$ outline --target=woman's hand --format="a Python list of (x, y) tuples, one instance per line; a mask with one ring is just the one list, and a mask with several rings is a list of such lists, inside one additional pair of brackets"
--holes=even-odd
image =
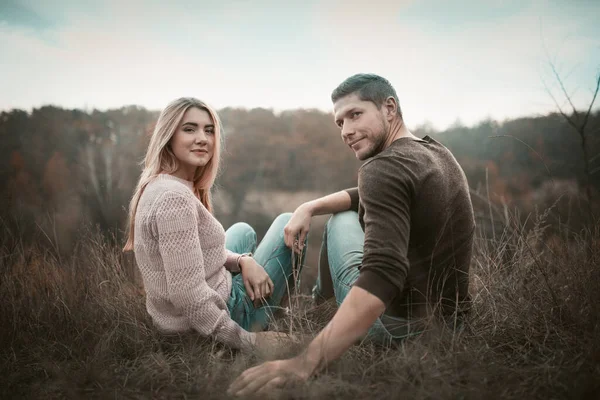
[(312, 214), (310, 206), (306, 203), (299, 206), (292, 215), (289, 221), (284, 228), (284, 243), (297, 254), (301, 254), (305, 243), (306, 238), (310, 229)]
[(260, 332), (256, 332), (256, 346), (258, 350), (264, 353), (271, 351), (288, 347), (293, 344), (298, 344), (300, 341), (298, 337), (283, 332), (269, 331), (262, 331)]
[(261, 266), (251, 257), (245, 256), (240, 259), (240, 265), (243, 282), (247, 293), (257, 308), (260, 304), (262, 299), (267, 298), (270, 296), (274, 289), (274, 285), (271, 279), (262, 266)]

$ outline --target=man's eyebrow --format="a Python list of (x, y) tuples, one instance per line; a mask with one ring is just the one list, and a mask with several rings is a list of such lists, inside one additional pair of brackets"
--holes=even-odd
[(341, 114), (340, 112), (339, 116), (335, 118), (336, 123), (341, 120), (341, 119), (357, 109), (356, 105), (355, 107), (354, 105), (353, 107), (347, 110), (344, 110)]

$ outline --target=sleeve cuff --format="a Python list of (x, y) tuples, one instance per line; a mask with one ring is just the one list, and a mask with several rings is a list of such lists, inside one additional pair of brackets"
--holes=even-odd
[(350, 197), (351, 201), (350, 210), (358, 212), (359, 198), (358, 187), (354, 187), (356, 188), (345, 189), (345, 190), (348, 194)]
[(227, 258), (224, 265), (226, 269), (233, 273), (239, 273), (240, 271), (237, 261), (240, 255), (231, 251), (227, 250)]
[(242, 350), (250, 351), (254, 349), (256, 345), (256, 334), (257, 333), (253, 332), (243, 331), (246, 332), (241, 335), (242, 346)]
[(387, 307), (396, 296), (398, 291), (397, 287), (375, 272), (369, 270), (361, 271), (359, 277), (353, 285), (357, 286), (367, 291), (380, 299)]

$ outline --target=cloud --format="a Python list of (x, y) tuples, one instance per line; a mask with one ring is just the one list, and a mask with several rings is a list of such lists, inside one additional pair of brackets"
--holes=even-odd
[(15, 0), (3, 0), (0, 4), (0, 24), (22, 28), (33, 31), (43, 31), (51, 28), (55, 26), (55, 22), (39, 13), (34, 8)]
[[(196, 2), (180, 0), (171, 3), (106, 1), (101, 4), (74, 0), (63, 2), (61, 8), (41, 1), (37, 7), (29, 0), (20, 4), (27, 9), (34, 9), (41, 20), (50, 21), (43, 32), (16, 25), (0, 24), (0, 52), (11, 55), (1, 61), (0, 109), (16, 107), (27, 108), (49, 103), (69, 107), (110, 108), (134, 103), (157, 110), (173, 98), (185, 95), (201, 97), (218, 107), (231, 106), (286, 108), (313, 107), (330, 110), (329, 94), (344, 78), (357, 72), (375, 72), (387, 77), (396, 86), (408, 123), (414, 125), (428, 120), (441, 129), (459, 118), (468, 125), (488, 116), (502, 118), (548, 111), (554, 107), (544, 88), (542, 78), (549, 78), (546, 66), (547, 54), (554, 58), (561, 72), (574, 70), (565, 81), (576, 88), (584, 86), (587, 78), (600, 63), (597, 50), (599, 45), (593, 22), (583, 15), (578, 19), (561, 18), (560, 9), (543, 0), (524, 2), (517, 7), (507, 7), (514, 2), (499, 2), (492, 15), (460, 20), (460, 13), (455, 13), (449, 27), (438, 27), (445, 17), (447, 5), (438, 9), (424, 7), (422, 2), (374, 0), (367, 6), (355, 0), (322, 2), (318, 1), (283, 3), (268, 0), (225, 2), (205, 2), (199, 7)], [(580, 15), (582, 11), (576, 8), (562, 14)], [(479, 5), (472, 10), (487, 10)]]
[[(375, 72), (387, 77), (396, 88), (407, 119), (414, 122), (430, 120), (438, 127), (447, 126), (458, 118), (470, 125), (487, 116), (500, 119), (509, 117), (549, 112), (553, 107), (552, 101), (545, 91), (543, 82), (549, 53), (561, 63), (579, 63), (600, 65), (600, 60), (591, 56), (590, 50), (599, 40), (579, 35), (577, 21), (568, 21), (544, 11), (544, 2), (531, 2), (514, 10), (505, 10), (506, 17), (453, 19), (460, 27), (432, 29), (432, 25), (443, 19), (444, 10), (430, 11), (430, 19), (418, 18), (410, 10), (415, 5), (408, 2), (394, 7), (375, 7), (372, 15), (364, 16), (359, 13), (321, 14), (314, 20), (314, 29), (325, 37), (324, 41), (333, 55), (329, 69), (337, 71), (338, 81), (357, 72)], [(572, 76), (574, 81), (582, 82), (583, 75)]]

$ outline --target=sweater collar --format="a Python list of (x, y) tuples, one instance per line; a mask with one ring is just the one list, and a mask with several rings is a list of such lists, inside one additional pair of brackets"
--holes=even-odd
[(160, 179), (163, 179), (170, 180), (182, 183), (186, 186), (191, 190), (193, 190), (194, 185), (192, 181), (190, 181), (183, 179), (179, 178), (169, 174), (162, 173), (156, 176)]

